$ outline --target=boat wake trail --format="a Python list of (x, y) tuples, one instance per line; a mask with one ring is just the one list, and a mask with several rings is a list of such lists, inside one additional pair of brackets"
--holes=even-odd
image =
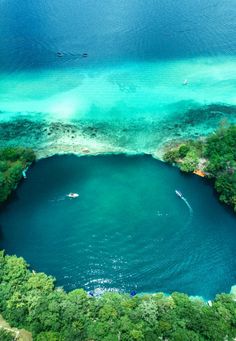
[(185, 197), (180, 198), (184, 201), (189, 210), (189, 217), (186, 223), (185, 227), (187, 227), (191, 224), (193, 216), (193, 210), (191, 206)]
[(53, 202), (58, 202), (63, 201), (67, 198), (65, 196), (61, 196), (63, 197), (60, 197), (56, 199), (51, 199), (48, 201)]
[(182, 199), (185, 203), (189, 209), (191, 216), (193, 212), (193, 210), (191, 206), (185, 197), (182, 197)]
[(186, 224), (187, 227), (190, 223), (191, 223), (193, 214), (193, 210), (191, 206), (187, 200), (179, 190), (175, 190), (176, 195), (185, 202), (185, 203), (189, 210), (189, 218)]

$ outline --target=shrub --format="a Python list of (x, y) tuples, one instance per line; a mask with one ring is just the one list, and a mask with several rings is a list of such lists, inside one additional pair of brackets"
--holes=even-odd
[(163, 157), (164, 161), (171, 163), (175, 163), (179, 156), (178, 150), (170, 150), (166, 152)]
[(20, 148), (16, 148), (10, 147), (12, 148), (8, 148), (0, 149), (0, 204), (4, 202), (9, 196), (14, 189), (15, 189), (21, 178), (23, 169), (35, 160), (34, 152), (30, 149)]
[(179, 148), (179, 151), (178, 151), (180, 158), (184, 158), (187, 154), (189, 152), (190, 148), (188, 145), (184, 144), (185, 145), (181, 145)]

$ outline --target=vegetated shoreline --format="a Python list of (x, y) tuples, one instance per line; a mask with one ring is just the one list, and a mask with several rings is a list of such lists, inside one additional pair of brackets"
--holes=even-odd
[[(26, 150), (34, 149), (34, 153), (33, 159), (38, 160), (57, 155), (73, 154), (80, 157), (87, 155), (91, 156), (113, 154), (136, 155), (149, 155), (158, 160), (166, 162), (179, 167), (181, 171), (188, 173), (192, 173), (215, 180), (215, 189), (220, 194), (219, 199), (224, 203), (233, 207), (236, 213), (236, 155), (233, 154), (236, 149), (236, 125), (229, 125), (223, 122), (221, 127), (208, 136), (203, 136), (197, 139), (178, 139), (166, 141), (158, 147), (148, 151), (118, 147), (114, 147), (113, 144), (106, 143), (97, 143), (97, 140), (87, 140), (85, 135), (82, 139), (83, 144), (78, 141), (78, 136), (75, 141), (69, 136), (65, 136), (62, 142), (54, 139), (49, 143), (44, 143), (35, 144), (35, 139), (33, 146), (29, 145), (32, 140), (29, 134), (23, 134), (23, 145)], [(2, 148), (15, 148), (16, 139), (12, 138), (11, 143), (2, 143)], [(44, 127), (44, 131), (51, 136), (53, 127)], [(74, 126), (58, 125), (68, 130), (70, 135)], [(213, 147), (218, 144), (218, 149)], [(27, 127), (30, 122), (26, 121)], [(26, 166), (28, 161), (24, 160)], [(225, 155), (221, 155), (223, 150)], [(0, 138), (0, 147), (2, 142)], [(230, 193), (229, 187), (231, 187), (231, 193)], [(25, 140), (28, 136), (29, 140)]]
[(33, 150), (24, 148), (16, 147), (9, 147), (7, 148), (0, 149), (0, 205), (6, 201), (10, 196), (12, 192), (16, 189), (19, 183), (23, 176), (26, 176), (25, 172), (28, 168), (35, 160), (35, 155)]
[(168, 147), (163, 156), (164, 161), (178, 166), (182, 172), (190, 173), (194, 173), (200, 176), (213, 180), (215, 188), (219, 196), (219, 200), (232, 208), (236, 213), (236, 125), (229, 125), (225, 124), (220, 127), (215, 132), (204, 139), (182, 141), (180, 144)]
[[(34, 151), (36, 160), (38, 160), (56, 155), (73, 154), (79, 156), (89, 155), (91, 156), (111, 154), (140, 155), (144, 154), (149, 155), (156, 159), (177, 165), (184, 172), (195, 172), (195, 174), (215, 180), (215, 187), (220, 196), (220, 200), (224, 203), (230, 205), (236, 212), (236, 156), (234, 156), (233, 151), (236, 147), (236, 133), (231, 132), (231, 141), (227, 141), (227, 135), (222, 144), (221, 137), (236, 126), (226, 124), (223, 120), (222, 127), (217, 129), (211, 134), (196, 137), (196, 136), (185, 138), (183, 136), (172, 139), (167, 138), (161, 142), (152, 136), (149, 144), (138, 147), (135, 143), (135, 134), (136, 130), (140, 133), (138, 126), (134, 124), (127, 132), (126, 141), (123, 141), (125, 128), (122, 135), (120, 127), (116, 127), (115, 138), (111, 135), (113, 122), (105, 126), (101, 123), (95, 127), (90, 125), (83, 127), (83, 124), (76, 125), (70, 124), (37, 122), (37, 123), (25, 120), (21, 120), (3, 124), (0, 124), (0, 140), (0, 146), (5, 147), (20, 145), (27, 149), (32, 148)], [(220, 150), (214, 150), (213, 146), (216, 142), (220, 145)], [(226, 157), (221, 154), (221, 150), (225, 152), (225, 148), (228, 148)], [(130, 133), (132, 136), (131, 141), (128, 141)], [(228, 187), (231, 187), (231, 195), (229, 192)], [(121, 141), (116, 139), (121, 135)], [(105, 135), (109, 131), (108, 137)]]
[(232, 340), (236, 337), (236, 326), (235, 322), (236, 312), (235, 306), (236, 302), (236, 293), (226, 294), (218, 294), (215, 299), (207, 303), (200, 299), (191, 297), (185, 294), (175, 292), (170, 295), (166, 295), (162, 293), (148, 294), (142, 296), (125, 294), (114, 292), (107, 292), (97, 298), (87, 293), (82, 289), (76, 289), (67, 293), (61, 288), (55, 288), (55, 278), (31, 270), (22, 257), (9, 256), (0, 251), (0, 262), (1, 266), (0, 279), (0, 312), (7, 321), (13, 326), (26, 329), (32, 332), (35, 341), (67, 341), (71, 340), (86, 341), (111, 341), (121, 340), (128, 341), (142, 341), (162, 340), (166, 339), (176, 341)]
[[(229, 335), (231, 339), (236, 336), (236, 326), (234, 322), (236, 291), (236, 287), (231, 287), (231, 294), (221, 294), (216, 296), (215, 300), (207, 302), (202, 298), (179, 293), (174, 293), (167, 295), (163, 293), (147, 293), (133, 297), (127, 294), (107, 292), (100, 296), (99, 300), (90, 296), (82, 289), (77, 289), (67, 293), (62, 289), (55, 288), (55, 279), (50, 276), (30, 270), (23, 258), (14, 256), (7, 256), (0, 252), (0, 312), (7, 321), (19, 328), (24, 328), (31, 331), (36, 341), (53, 340), (57, 341), (78, 340), (115, 340), (120, 339), (127, 340), (153, 340), (164, 337), (170, 340), (220, 340)], [(32, 150), (9, 147), (1, 151), (1, 162), (5, 156), (9, 169), (5, 170), (8, 181), (10, 168), (10, 174), (15, 184), (21, 180), (21, 172), (24, 166), (34, 161), (34, 155)], [(223, 323), (222, 308), (227, 314), (227, 319)], [(66, 323), (60, 322), (62, 317), (67, 316)], [(136, 320), (130, 315), (134, 309)], [(128, 323), (127, 328), (123, 329), (124, 323)], [(15, 190), (15, 185), (10, 187), (11, 191)], [(7, 166), (1, 163), (2, 168)]]

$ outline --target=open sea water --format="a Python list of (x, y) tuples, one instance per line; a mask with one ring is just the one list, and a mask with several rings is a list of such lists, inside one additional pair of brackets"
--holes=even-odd
[[(236, 8), (234, 0), (219, 1), (215, 0), (185, 0), (181, 1), (171, 0), (132, 0), (128, 1), (102, 0), (44, 0), (19, 2), (18, 0), (7, 1), (3, 0), (0, 4), (1, 19), (0, 26), (0, 120), (8, 120), (22, 117), (64, 121), (91, 119), (100, 121), (141, 118), (146, 119), (162, 120), (176, 113), (180, 113), (197, 106), (204, 106), (212, 103), (232, 105), (236, 105), (236, 20)], [(184, 80), (188, 80), (188, 86), (183, 86)]]

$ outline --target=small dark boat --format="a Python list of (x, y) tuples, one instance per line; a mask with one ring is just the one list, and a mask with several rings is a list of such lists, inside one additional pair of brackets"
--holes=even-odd
[(58, 57), (63, 57), (64, 54), (62, 52), (58, 52), (56, 53)]
[(87, 53), (83, 53), (82, 56), (84, 58), (88, 57), (88, 54)]

